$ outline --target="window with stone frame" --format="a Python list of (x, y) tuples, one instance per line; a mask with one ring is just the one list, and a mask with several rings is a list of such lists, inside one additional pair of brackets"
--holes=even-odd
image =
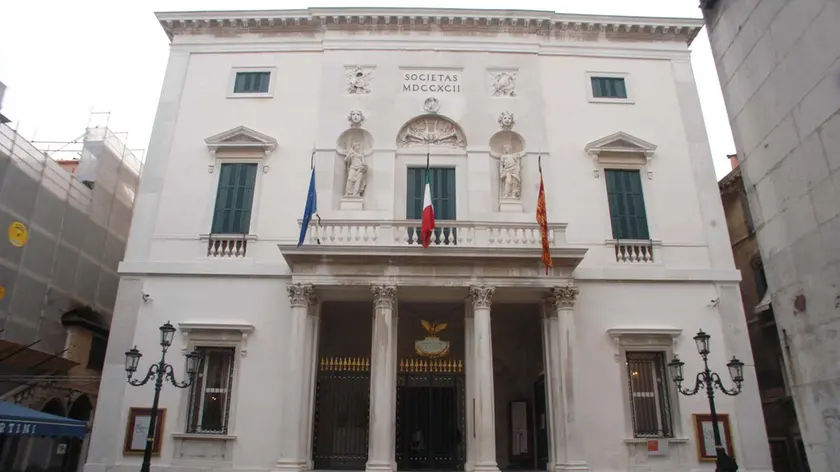
[(640, 170), (614, 169), (605, 169), (605, 177), (610, 217), (611, 221), (613, 240), (646, 240), (650, 239), (640, 172)]
[(211, 234), (248, 234), (250, 230), (251, 217), (257, 171), (257, 163), (222, 163), (220, 168), (216, 199), (211, 230)]
[(639, 438), (674, 437), (673, 417), (664, 352), (658, 351), (626, 351), (626, 365), (629, 397), (634, 437)]
[(187, 427), (187, 433), (220, 434), (228, 434), (233, 378), (235, 363), (235, 347), (197, 347), (196, 349), (202, 356), (202, 365), (190, 391)]

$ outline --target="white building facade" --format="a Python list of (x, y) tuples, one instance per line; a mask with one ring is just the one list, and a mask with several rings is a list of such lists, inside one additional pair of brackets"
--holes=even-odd
[[(690, 377), (703, 366), (691, 339), (700, 327), (712, 336), (711, 366), (724, 375), (730, 356), (748, 357), (750, 351), (738, 286), (687, 47), (702, 25), (700, 20), (570, 16), (547, 12), (383, 9), (311, 9), (294, 11), (159, 13), (172, 48), (126, 253), (86, 472), (133, 471), (139, 466), (131, 409), (150, 407), (153, 387), (133, 388), (126, 384), (123, 353), (134, 345), (153, 360), (159, 351), (157, 327), (169, 320), (180, 330), (168, 358), (181, 376), (182, 353), (197, 347), (204, 355), (203, 368), (191, 389), (163, 388), (160, 405), (165, 411), (153, 471), (358, 469), (368, 471), (543, 469), (562, 471), (712, 470), (694, 417), (710, 412), (705, 396), (680, 397), (664, 366), (679, 353)], [(743, 471), (771, 470), (754, 371), (748, 360), (743, 394), (718, 398), (718, 412), (727, 415), (729, 444)], [(427, 165), (438, 228), (428, 249), (417, 243)], [(544, 270), (535, 213), (542, 167), (553, 270)], [(319, 211), (301, 247), (296, 246), (313, 166)]]

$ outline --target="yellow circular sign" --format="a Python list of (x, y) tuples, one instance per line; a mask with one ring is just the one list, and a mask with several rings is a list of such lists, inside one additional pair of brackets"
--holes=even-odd
[(26, 226), (20, 222), (16, 221), (11, 223), (8, 229), (8, 236), (9, 240), (13, 246), (18, 247), (22, 247), (26, 245), (28, 241), (28, 230)]

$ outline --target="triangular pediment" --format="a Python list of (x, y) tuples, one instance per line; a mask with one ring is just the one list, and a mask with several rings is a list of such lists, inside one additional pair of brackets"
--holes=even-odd
[(656, 150), (657, 146), (627, 133), (621, 131), (599, 139), (590, 143), (585, 146), (585, 152), (596, 155), (605, 152), (638, 153), (648, 155), (652, 154)]
[(239, 126), (205, 139), (205, 142), (210, 150), (215, 152), (220, 149), (262, 149), (266, 154), (277, 147), (277, 142), (274, 138), (244, 126)]

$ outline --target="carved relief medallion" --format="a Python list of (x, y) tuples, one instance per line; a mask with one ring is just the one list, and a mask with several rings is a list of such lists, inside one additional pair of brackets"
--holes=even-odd
[(360, 127), (365, 118), (365, 117), (362, 111), (358, 109), (353, 109), (349, 112), (348, 119), (352, 128), (356, 128)]
[(491, 82), (490, 95), (496, 97), (513, 97), (517, 96), (515, 89), (516, 87), (516, 76), (517, 72), (513, 71), (496, 71), (491, 73)]
[(501, 113), (498, 119), (498, 122), (502, 129), (510, 130), (514, 124), (515, 120), (514, 114), (510, 112), (506, 111)]
[(372, 71), (370, 70), (365, 71), (360, 67), (351, 67), (346, 70), (346, 74), (347, 92), (350, 94), (370, 94), (370, 83), (372, 79)]
[(430, 113), (437, 113), (440, 108), (440, 102), (437, 98), (433, 97), (428, 97), (424, 102), (423, 106), (424, 110)]
[(458, 126), (442, 117), (426, 117), (416, 118), (400, 130), (397, 141), (399, 147), (407, 147), (421, 145), (443, 145), (455, 147), (466, 148), (466, 143), (463, 133)]

